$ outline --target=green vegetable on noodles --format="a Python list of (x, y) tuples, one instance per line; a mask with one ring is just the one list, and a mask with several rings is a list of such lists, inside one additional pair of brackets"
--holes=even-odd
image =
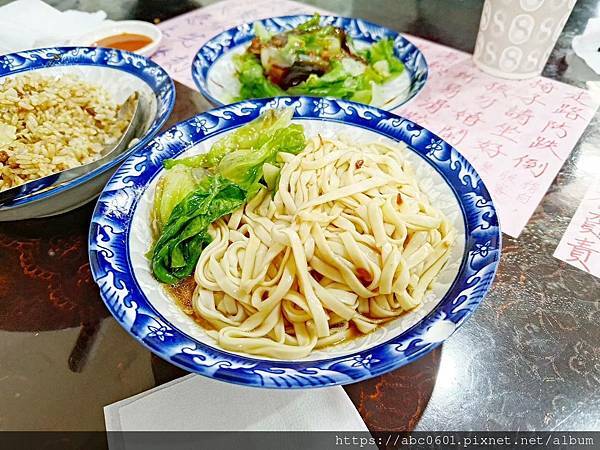
[(263, 176), (268, 189), (274, 194), (276, 192), (278, 183), (280, 176), (280, 168), (276, 165), (269, 163), (265, 163), (263, 166)]
[(195, 189), (198, 184), (206, 174), (204, 170), (183, 165), (175, 167), (171, 170), (166, 171), (165, 175), (160, 179), (157, 185), (154, 201), (153, 214), (153, 227), (155, 231), (161, 230), (168, 220), (175, 206), (181, 202), (189, 193)]
[(257, 193), (261, 186), (259, 182), (263, 177), (263, 166), (265, 163), (276, 164), (276, 155), (280, 152), (285, 152), (295, 154), (299, 153), (305, 146), (305, 140), (303, 127), (301, 125), (293, 124), (284, 129), (278, 129), (271, 135), (270, 139), (257, 149), (242, 149), (228, 153), (223, 157), (218, 166), (217, 170), (222, 176), (235, 182), (248, 191), (249, 197), (253, 197)]
[[(303, 127), (299, 125), (292, 125), (292, 119), (294, 111), (291, 107), (280, 111), (273, 110), (269, 110), (256, 120), (244, 126), (229, 134), (215, 144), (209, 153), (209, 161), (213, 166), (219, 164), (224, 156), (233, 151), (244, 150), (259, 151), (266, 144), (270, 142), (274, 146), (278, 146), (276, 150), (291, 153), (298, 152), (299, 145), (304, 146), (304, 140)], [(299, 143), (298, 130), (301, 131), (302, 138)], [(288, 142), (285, 138), (287, 132), (291, 138)], [(278, 139), (274, 139), (276, 135)]]
[(164, 161), (166, 172), (158, 182), (153, 210), (153, 226), (158, 238), (151, 252), (152, 269), (156, 279), (164, 283), (173, 284), (191, 274), (204, 247), (212, 241), (208, 229), (211, 223), (223, 216), (231, 213), (248, 201), (264, 186), (271, 190), (276, 189), (281, 163), (277, 156), (281, 152), (297, 154), (307, 146), (302, 125), (291, 123), (293, 109), (280, 111), (270, 110), (254, 121), (228, 134), (213, 144), (208, 153), (191, 157)]
[[(282, 129), (286, 129), (290, 126), (293, 113), (293, 109), (286, 109), (281, 111), (269, 110), (257, 119), (243, 126), (228, 134), (213, 144), (207, 153), (186, 158), (164, 160), (164, 167), (168, 169), (180, 164), (187, 165), (193, 167), (202, 167), (208, 169), (213, 169), (217, 167), (224, 156), (228, 153), (240, 150), (258, 150), (268, 141), (277, 130)], [(281, 151), (291, 152), (286, 150), (284, 141)], [(295, 142), (294, 146), (299, 145)]]
[(198, 188), (187, 195), (174, 209), (159, 238), (154, 247), (152, 258), (152, 269), (155, 277), (161, 282), (172, 284), (191, 274), (197, 262), (204, 247), (212, 241), (207, 229), (211, 223), (221, 217), (234, 211), (247, 201), (247, 192), (236, 184), (220, 176), (212, 176), (205, 179)]

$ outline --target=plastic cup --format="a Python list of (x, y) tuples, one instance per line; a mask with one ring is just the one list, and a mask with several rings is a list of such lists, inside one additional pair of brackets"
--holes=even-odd
[(540, 75), (577, 0), (485, 0), (473, 58), (474, 63), (483, 71), (494, 76), (513, 79), (524, 79)]

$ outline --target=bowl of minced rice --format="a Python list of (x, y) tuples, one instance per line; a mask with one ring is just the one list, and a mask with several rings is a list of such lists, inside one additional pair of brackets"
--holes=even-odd
[(89, 163), (99, 159), (105, 146), (116, 143), (127, 127), (129, 121), (119, 117), (119, 106), (102, 86), (86, 82), (74, 74), (56, 78), (33, 73), (28, 73), (8, 80), (0, 86), (0, 191), (5, 190), (42, 177)]
[(24, 196), (0, 206), (0, 221), (25, 219), (59, 214), (75, 208), (95, 198), (119, 164), (138, 147), (148, 142), (166, 121), (172, 109), (175, 95), (172, 81), (162, 68), (144, 57), (119, 50), (95, 48), (50, 48), (0, 56), (0, 192), (52, 174), (88, 164), (101, 158), (104, 149), (117, 143), (129, 124), (131, 117), (119, 113), (123, 103), (134, 90), (140, 94), (139, 105), (142, 111), (144, 133), (136, 144), (99, 167), (92, 168), (85, 175), (59, 186)]

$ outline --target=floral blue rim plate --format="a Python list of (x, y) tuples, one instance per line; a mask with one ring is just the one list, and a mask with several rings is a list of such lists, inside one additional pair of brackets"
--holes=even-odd
[[(379, 375), (412, 362), (435, 348), (453, 333), (480, 304), (492, 283), (500, 257), (501, 237), (496, 211), (488, 192), (475, 170), (458, 151), (438, 137), (415, 123), (385, 111), (352, 102), (328, 99), (279, 97), (275, 99), (247, 101), (219, 108), (196, 116), (174, 126), (132, 154), (112, 177), (100, 197), (92, 218), (89, 239), (91, 269), (105, 303), (118, 322), (133, 336), (157, 355), (186, 370), (224, 381), (257, 387), (278, 388), (310, 388), (352, 383)], [(148, 249), (148, 206), (164, 159), (179, 157), (256, 118), (267, 108), (294, 107), (294, 120), (320, 130), (339, 129), (352, 130), (353, 136), (366, 135), (407, 144), (411, 158), (416, 161), (417, 168), (440, 180), (441, 202), (456, 204), (456, 223), (465, 236), (457, 247), (457, 257), (440, 298), (401, 328), (391, 329), (375, 338), (345, 349), (322, 352), (312, 358), (290, 361), (275, 360), (224, 351), (196, 332), (200, 327), (182, 312), (175, 306), (166, 305), (160, 284), (151, 278), (149, 266), (143, 255)]]
[[(80, 177), (48, 191), (41, 191), (13, 200), (3, 211), (19, 208), (22, 210), (26, 206), (71, 190), (99, 177), (117, 166), (134, 151), (145, 146), (164, 124), (172, 111), (175, 99), (175, 90), (173, 81), (162, 67), (142, 56), (125, 51), (93, 47), (58, 47), (54, 48), (44, 48), (8, 54), (0, 56), (0, 84), (3, 78), (34, 71), (55, 76), (70, 74), (78, 75), (84, 80), (102, 85), (112, 94), (125, 98), (136, 88), (141, 94), (140, 105), (143, 109), (145, 126), (145, 132), (138, 143), (112, 160)], [(103, 183), (99, 183), (95, 195), (99, 192)], [(81, 199), (70, 198), (65, 201), (76, 201)], [(90, 195), (90, 192), (82, 192), (81, 195)]]
[[(246, 47), (255, 36), (254, 25), (258, 22), (268, 30), (277, 33), (292, 29), (305, 22), (313, 16), (310, 15), (290, 15), (259, 20), (234, 27), (219, 34), (208, 41), (198, 50), (191, 67), (192, 77), (200, 92), (214, 105), (220, 106), (231, 103), (230, 91), (235, 90), (234, 70), (230, 59), (231, 55)], [(403, 63), (408, 74), (407, 81), (411, 84), (406, 93), (385, 105), (383, 109), (392, 110), (406, 103), (416, 96), (424, 87), (428, 77), (428, 67), (425, 57), (416, 46), (397, 32), (365, 20), (354, 18), (331, 16), (321, 16), (321, 25), (331, 25), (343, 29), (350, 37), (364, 45), (370, 45), (384, 38), (389, 38), (393, 41), (395, 54)]]

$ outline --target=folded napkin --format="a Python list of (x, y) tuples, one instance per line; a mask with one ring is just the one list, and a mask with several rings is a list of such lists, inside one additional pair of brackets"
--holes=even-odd
[(104, 11), (90, 13), (72, 10), (61, 12), (40, 0), (17, 0), (0, 8), (0, 54), (48, 46), (67, 45), (73, 39), (97, 28), (104, 24), (107, 16)]
[(600, 18), (590, 18), (582, 35), (575, 36), (572, 41), (572, 46), (575, 53), (586, 62), (587, 65), (597, 73), (600, 74)]
[(363, 431), (368, 431), (362, 419), (342, 387), (299, 390), (260, 389), (230, 384), (195, 375), (188, 375), (125, 400), (106, 406), (104, 410), (107, 431)]

